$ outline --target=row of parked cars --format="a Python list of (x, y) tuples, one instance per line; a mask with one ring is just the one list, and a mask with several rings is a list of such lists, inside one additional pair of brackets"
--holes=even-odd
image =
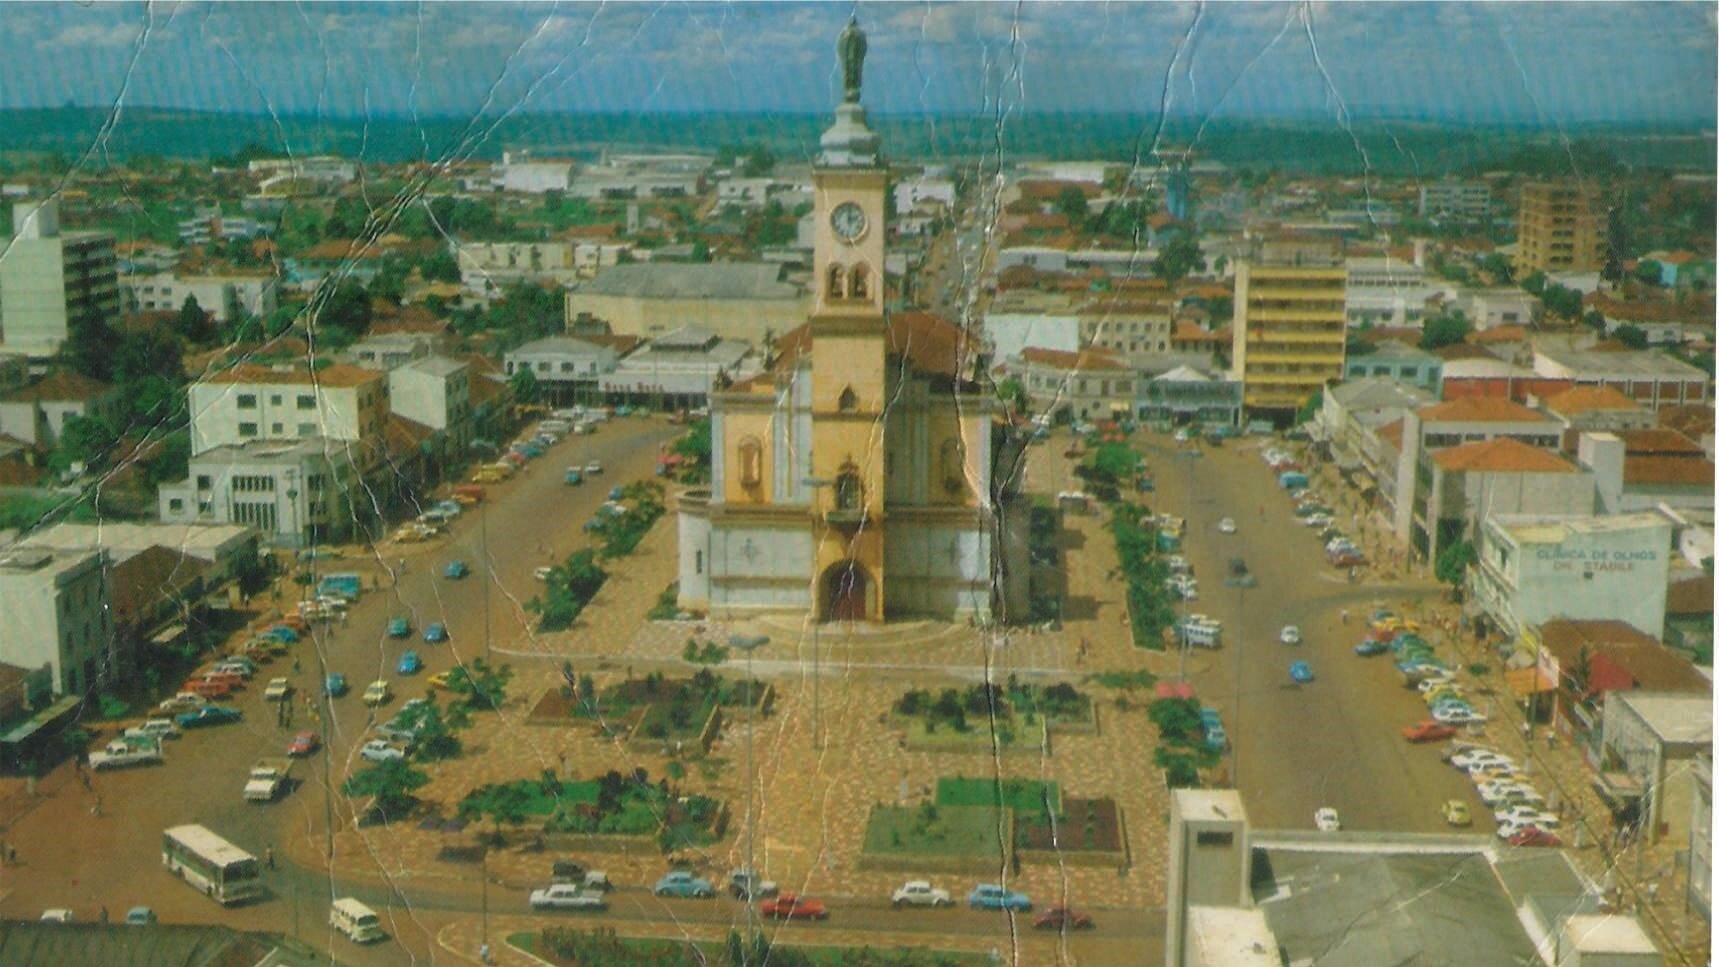
[[(1475, 785), (1479, 799), (1491, 810), (1497, 837), (1517, 846), (1562, 846), (1556, 831), (1561, 827), (1558, 815), (1548, 808), (1546, 800), (1528, 780), (1512, 758), (1484, 747), (1463, 744), (1452, 749), (1446, 756), (1450, 764), (1465, 773)], [(1469, 825), (1472, 821), (1465, 803), (1453, 799), (1444, 806), (1445, 819), (1453, 825)]]
[(1465, 689), (1457, 682), (1454, 671), (1436, 653), (1432, 645), (1418, 634), (1418, 627), (1385, 610), (1374, 612), (1367, 637), (1353, 649), (1362, 658), (1391, 652), (1395, 660), (1395, 667), (1407, 684), (1417, 689), (1427, 704), (1431, 722), (1452, 728), (1487, 722), (1487, 716), (1475, 709)]
[(1318, 532), (1328, 561), (1333, 566), (1344, 569), (1361, 566), (1367, 563), (1360, 547), (1336, 525), (1336, 512), (1310, 485), (1310, 481), (1292, 454), (1277, 448), (1267, 448), (1261, 455), (1278, 475), (1278, 484), (1284, 488), (1294, 505), (1293, 513), (1305, 526)]

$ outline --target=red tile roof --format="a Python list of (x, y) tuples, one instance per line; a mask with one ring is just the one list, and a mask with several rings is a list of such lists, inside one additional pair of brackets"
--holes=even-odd
[(102, 396), (112, 391), (113, 386), (68, 370), (59, 370), (5, 396), (6, 400), (20, 402), (39, 402), (88, 401)]
[(333, 364), (314, 371), (299, 369), (285, 371), (252, 364), (242, 364), (229, 370), (207, 376), (203, 382), (224, 384), (245, 383), (288, 385), (317, 385), (333, 387), (353, 387), (385, 379), (383, 373), (345, 364)]
[[(1541, 644), (1557, 658), (1565, 680), (1561, 685), (1569, 687), (1568, 676), (1581, 660), (1585, 650), (1590, 664), (1590, 692), (1637, 689), (1688, 692), (1710, 692), (1712, 686), (1689, 661), (1666, 648), (1655, 638), (1617, 620), (1560, 620), (1544, 622), (1540, 629)], [(1607, 665), (1610, 674), (1602, 673), (1601, 665)]]
[(1714, 602), (1714, 580), (1704, 575), (1670, 583), (1667, 590), (1666, 611), (1668, 615), (1712, 614)]
[(1076, 352), (1071, 352), (1032, 347), (1023, 349), (1020, 355), (1023, 361), (1073, 371), (1087, 371), (1125, 368), (1125, 363), (1118, 357), (1104, 350), (1087, 349)]
[(1711, 489), (1715, 481), (1715, 466), (1712, 461), (1679, 456), (1626, 456), (1623, 471), (1624, 484), (1628, 485), (1691, 486)]
[(1595, 411), (1616, 410), (1639, 412), (1641, 407), (1617, 389), (1607, 386), (1577, 386), (1552, 395), (1543, 401), (1546, 409), (1568, 417)]
[(1657, 416), (1660, 425), (1677, 431), (1695, 439), (1705, 434), (1715, 432), (1715, 407), (1697, 404), (1663, 406), (1658, 409)]
[(1501, 437), (1492, 440), (1469, 443), (1434, 453), (1433, 460), (1445, 470), (1468, 472), (1575, 473), (1577, 468), (1554, 452), (1529, 445), (1513, 438)]
[(1429, 406), (1418, 412), (1423, 423), (1436, 422), (1538, 422), (1548, 421), (1545, 416), (1523, 405), (1498, 397), (1464, 397)]
[(1702, 447), (1686, 436), (1674, 430), (1661, 427), (1620, 431), (1619, 436), (1624, 440), (1626, 453), (1630, 455), (1697, 456), (1705, 454)]
[(1472, 342), (1483, 345), (1488, 343), (1511, 342), (1522, 342), (1528, 339), (1529, 333), (1526, 327), (1519, 325), (1501, 325), (1475, 333), (1469, 338)]
[(1398, 419), (1381, 427), (1376, 432), (1380, 439), (1400, 451), (1403, 445), (1404, 425), (1404, 419)]
[[(929, 311), (890, 312), (887, 320), (886, 349), (890, 355), (904, 359), (917, 370), (934, 375), (958, 377), (963, 370), (963, 355), (975, 347), (969, 345), (959, 326), (943, 317)], [(774, 369), (781, 371), (794, 365), (801, 355), (812, 348), (813, 336), (810, 324), (803, 324), (778, 338), (776, 346), (778, 357)]]

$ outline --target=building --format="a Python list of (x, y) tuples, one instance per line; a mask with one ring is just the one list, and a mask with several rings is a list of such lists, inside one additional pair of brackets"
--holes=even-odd
[(103, 325), (121, 311), (114, 237), (102, 232), (62, 232), (59, 226), (57, 201), (50, 201), (14, 203), (12, 238), (0, 240), (0, 338), (8, 350), (42, 358), (56, 354), (73, 327)]
[(690, 326), (651, 341), (616, 362), (608, 372), (598, 374), (595, 385), (600, 396), (610, 401), (671, 409), (688, 409), (706, 406), (710, 393), (724, 384), (749, 378), (758, 372), (762, 364), (749, 344)]
[(1691, 761), (1692, 790), (1689, 846), (1686, 854), (1689, 858), (1686, 870), (1686, 909), (1694, 911), (1708, 921), (1710, 926), (1712, 914), (1712, 850), (1713, 828), (1712, 795), (1712, 755), (1710, 751), (1697, 754)]
[(1526, 326), (1536, 321), (1542, 313), (1542, 304), (1539, 298), (1521, 289), (1507, 286), (1492, 287), (1466, 287), (1458, 289), (1449, 307), (1463, 314), (1476, 332), (1484, 332), (1506, 326)]
[(186, 274), (167, 272), (148, 275), (127, 275), (120, 280), (123, 311), (129, 312), (178, 312), (188, 298), (194, 298), (199, 308), (218, 322), (227, 323), (247, 316), (260, 318), (272, 313), (278, 306), (279, 279), (273, 272), (233, 272), (202, 274)]
[(905, 216), (921, 205), (929, 203), (947, 211), (952, 210), (956, 202), (956, 186), (954, 180), (945, 176), (933, 176), (929, 174), (896, 182), (893, 191), (894, 215)]
[(1260, 830), (1252, 826), (1240, 794), (1233, 790), (1174, 789), (1171, 793), (1166, 901), (1166, 967), (1257, 967), (1285, 964), (1339, 967), (1442, 963), (1660, 966), (1657, 952), (1633, 918), (1600, 914), (1600, 889), (1559, 850), (1498, 850), (1491, 835)]
[(1069, 418), (1083, 421), (1113, 419), (1127, 416), (1133, 409), (1137, 373), (1116, 353), (1095, 349), (1073, 352), (1028, 348), (1007, 363), (1007, 370), (1022, 381), (1031, 412), (1050, 416), (1065, 415)]
[(1394, 533), (1403, 544), (1412, 543), (1415, 507), (1425, 499), (1431, 488), (1433, 467), (1429, 455), (1439, 450), (1508, 437), (1533, 447), (1555, 451), (1560, 439), (1556, 424), (1542, 414), (1510, 400), (1487, 398), (1458, 398), (1405, 414), (1394, 493), (1398, 498), (1393, 509)]
[(81, 695), (106, 681), (112, 664), (113, 625), (106, 577), (109, 563), (103, 551), (56, 552), (52, 550), (8, 548), (0, 551), (0, 613), (7, 617), (0, 625), (0, 650), (8, 663), (24, 668), (50, 667), (55, 695)]
[(598, 379), (614, 371), (621, 357), (620, 353), (611, 347), (572, 337), (547, 337), (521, 345), (505, 355), (506, 373), (511, 376), (522, 369), (528, 369), (533, 373), (540, 391), (555, 404), (593, 402), (597, 397)]
[(71, 419), (98, 419), (118, 429), (121, 398), (114, 387), (69, 370), (58, 370), (28, 385), (0, 395), (0, 433), (25, 443), (41, 447), (57, 446)]
[(1236, 264), (1233, 349), (1234, 369), (1243, 379), (1245, 408), (1287, 418), (1329, 382), (1343, 378), (1346, 331), (1346, 288), (1347, 272), (1334, 247), (1319, 240), (1290, 239), (1261, 241), (1250, 256)]
[(412, 361), (426, 357), (437, 351), (442, 340), (430, 333), (418, 332), (389, 332), (369, 335), (350, 346), (345, 355), (358, 368), (385, 372)]
[(1181, 365), (1156, 375), (1142, 375), (1136, 381), (1135, 414), (1142, 421), (1162, 421), (1182, 425), (1223, 426), (1240, 427), (1243, 409), (1242, 382), (1231, 373), (1203, 370), (1191, 365)]
[(1366, 377), (1383, 378), (1425, 389), (1437, 396), (1443, 383), (1443, 360), (1436, 355), (1398, 341), (1392, 340), (1374, 345), (1368, 353), (1351, 352), (1345, 357), (1343, 379), (1350, 380)]
[(324, 155), (288, 158), (255, 159), (249, 162), (247, 168), (249, 175), (262, 178), (258, 191), (264, 194), (287, 195), (295, 194), (301, 190), (316, 190), (344, 185), (356, 180), (358, 173), (357, 163), (332, 156)]
[(1531, 446), (1509, 436), (1438, 450), (1423, 450), (1415, 477), (1409, 544), (1422, 560), (1434, 561), (1450, 545), (1474, 538), (1477, 523), (1495, 514), (1591, 515), (1596, 501), (1594, 477), (1553, 450)]
[(1521, 187), (1517, 221), (1517, 239), (1513, 273), (1519, 278), (1525, 278), (1535, 272), (1556, 273), (1598, 271), (1605, 263), (1604, 208), (1595, 185), (1569, 180), (1525, 182)]
[(573, 186), (573, 164), (565, 160), (534, 160), (525, 152), (504, 151), (502, 162), (494, 167), (492, 174), (494, 190), (527, 194), (568, 193)]
[(1522, 652), (1534, 656), (1538, 688), (1532, 709), (1536, 719), (1550, 722), (1557, 731), (1577, 744), (1593, 767), (1601, 762), (1602, 719), (1609, 695), (1637, 689), (1658, 692), (1709, 692), (1710, 685), (1688, 660), (1665, 647), (1654, 637), (1618, 620), (1557, 620), (1523, 629), (1520, 641)]
[(1657, 514), (1643, 513), (1626, 515), (1552, 518), (1510, 515), (1493, 516), (1481, 521), (1476, 564), (1469, 571), (1471, 609), (1484, 612), (1493, 626), (1514, 637), (1523, 628), (1555, 619), (1618, 619), (1649, 635), (1658, 635), (1664, 625), (1671, 525)]
[(430, 448), (439, 464), (437, 476), (466, 453), (472, 438), (472, 410), (469, 367), (466, 362), (441, 356), (430, 356), (402, 364), (387, 373), (388, 396), (391, 413), (434, 431)]
[(771, 263), (651, 263), (618, 264), (573, 287), (566, 296), (566, 319), (570, 325), (583, 315), (608, 322), (613, 332), (653, 339), (693, 326), (724, 338), (762, 346), (769, 336), (779, 336), (803, 322), (808, 305), (806, 292), (799, 286), (783, 280), (784, 267)]
[(1652, 428), (1655, 424), (1655, 415), (1611, 386), (1574, 386), (1544, 397), (1530, 398), (1541, 410), (1564, 427), (1561, 449), (1574, 453), (1580, 435), (1585, 432), (1609, 432)]
[[(1706, 665), (1711, 666), (1713, 645), (1714, 589), (1713, 580), (1702, 572), (1696, 572), (1696, 576), (1673, 580), (1667, 589), (1666, 621), (1662, 637), (1667, 646)], [(1708, 533), (1712, 534), (1712, 524), (1708, 523)]]
[(296, 548), (337, 541), (351, 534), (359, 523), (374, 519), (371, 501), (360, 482), (361, 448), (346, 441), (311, 436), (292, 441), (258, 441), (218, 446), (193, 453), (185, 481), (160, 486), (157, 496), (159, 519), (165, 523), (240, 524), (258, 529), (277, 546)]
[[(1696, 784), (1692, 766), (1697, 755), (1712, 753), (1713, 698), (1710, 685), (1699, 691), (1656, 692), (1639, 690), (1614, 693), (1605, 703), (1599, 786), (1608, 799), (1621, 800), (1639, 789), (1639, 798), (1632, 804), (1634, 817), (1651, 840), (1686, 841), (1692, 831), (1684, 826), (1691, 817)], [(1621, 771), (1623, 782), (1610, 778)]]
[(243, 445), (260, 440), (320, 440), (333, 445), (380, 441), (388, 409), (387, 377), (382, 373), (339, 363), (312, 371), (300, 369), (274, 369), (252, 364), (243, 364), (192, 384), (188, 389), (191, 418), (191, 444), (193, 456), (218, 447)]
[(1081, 347), (1109, 351), (1133, 365), (1164, 357), (1170, 352), (1170, 338), (1172, 326), (1172, 302), (1166, 289), (1151, 293), (1126, 293), (1090, 299), (1076, 308), (1074, 314), (1078, 322)]
[(1446, 179), (1420, 185), (1418, 211), (1422, 218), (1451, 218), (1463, 221), (1479, 221), (1491, 217), (1492, 193), (1490, 185), (1483, 181)]
[(1713, 510), (1714, 502), (1715, 465), (1699, 445), (1672, 430), (1653, 428), (1621, 431), (1617, 433), (1585, 432), (1578, 436), (1576, 455), (1579, 462), (1595, 473), (1601, 510), (1609, 514), (1662, 509)]
[(712, 160), (709, 156), (687, 155), (611, 156), (605, 163), (581, 166), (576, 172), (568, 192), (570, 196), (594, 200), (673, 199), (695, 197), (706, 191), (705, 173)]
[(59, 553), (104, 552), (112, 565), (124, 564), (152, 548), (168, 548), (204, 565), (206, 585), (215, 587), (237, 578), (247, 565), (256, 561), (258, 556), (258, 533), (251, 528), (232, 524), (169, 524), (150, 522), (128, 522), (115, 520), (96, 523), (63, 522), (36, 530), (15, 542), (17, 548), (50, 550)]
[(1444, 287), (1430, 283), (1424, 268), (1417, 264), (1389, 256), (1383, 257), (1351, 257), (1346, 260), (1345, 314), (1351, 327), (1377, 326), (1398, 328), (1407, 327), (1418, 328), (1429, 314), (1428, 305), (1444, 294)]
[(1534, 351), (1533, 368), (1537, 375), (1548, 379), (1565, 380), (1577, 386), (1610, 386), (1645, 407), (1656, 411), (1664, 406), (1712, 403), (1711, 379), (1701, 370), (1661, 352), (1648, 350), (1632, 351), (1568, 348), (1560, 346), (1544, 346)]
[(712, 474), (710, 487), (679, 494), (680, 608), (718, 617), (779, 612), (822, 620), (871, 622), (906, 616), (980, 620), (1015, 614), (1007, 591), (1024, 586), (1025, 561), (1004, 574), (998, 549), (1014, 546), (997, 532), (998, 520), (1024, 518), (1025, 512), (1000, 514), (992, 483), (997, 452), (990, 397), (979, 390), (961, 355), (969, 337), (958, 326), (933, 314), (886, 309), (882, 281), (889, 213), (888, 172), (858, 96), (860, 33), (851, 21), (841, 40), (847, 89), (834, 124), (822, 135), (813, 177), (818, 230), (814, 248), (815, 301), (807, 322), (778, 341), (778, 357), (769, 371), (711, 393)]
[(178, 222), (177, 227), (180, 244), (186, 246), (204, 246), (216, 241), (247, 240), (271, 234), (271, 227), (266, 223), (248, 217), (224, 215), (217, 205), (206, 208), (200, 208), (192, 218)]
[(455, 244), (454, 249), (463, 288), (473, 297), (482, 300), (498, 297), (506, 288), (523, 283), (569, 285), (581, 278), (575, 262), (575, 244), (570, 241), (547, 240), (527, 242), (496, 242)]

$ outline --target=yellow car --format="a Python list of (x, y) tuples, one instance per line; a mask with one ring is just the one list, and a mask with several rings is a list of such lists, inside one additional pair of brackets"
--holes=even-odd
[(1450, 826), (1465, 827), (1471, 825), (1472, 819), (1468, 805), (1462, 801), (1453, 799), (1445, 802), (1441, 808), (1441, 812), (1444, 819)]
[(451, 671), (443, 671), (430, 676), (427, 680), (427, 685), (431, 690), (447, 688), (451, 677)]

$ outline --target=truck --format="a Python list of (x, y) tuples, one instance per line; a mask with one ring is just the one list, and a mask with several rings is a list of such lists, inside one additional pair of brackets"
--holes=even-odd
[(248, 801), (257, 802), (267, 802), (275, 800), (286, 788), (293, 761), (289, 758), (265, 757), (254, 763), (250, 770), (243, 791), (244, 798)]
[(317, 598), (334, 597), (355, 602), (361, 596), (362, 580), (360, 574), (347, 572), (325, 575), (317, 585)]
[(116, 739), (102, 749), (90, 754), (89, 765), (92, 770), (120, 768), (144, 764), (159, 764), (162, 760), (159, 739), (134, 739), (130, 740)]

